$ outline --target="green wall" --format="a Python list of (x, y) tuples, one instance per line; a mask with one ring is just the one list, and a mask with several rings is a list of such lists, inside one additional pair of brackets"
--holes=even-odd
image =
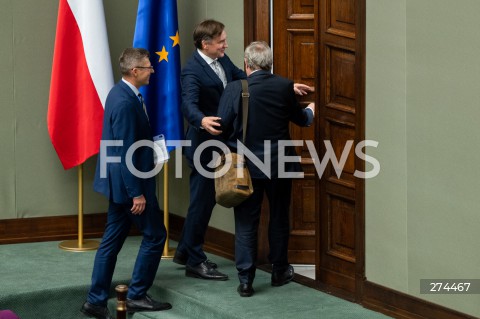
[[(76, 215), (78, 210), (78, 186), (77, 169), (64, 170), (50, 142), (46, 124), (50, 79), (58, 6), (58, 1), (33, 0), (0, 0), (0, 38), (3, 46), (0, 52), (0, 65), (4, 75), (0, 79), (0, 144), (2, 155), (0, 159), (0, 219), (71, 215)], [(184, 62), (193, 52), (192, 32), (195, 25), (205, 18), (214, 18), (225, 22), (228, 34), (229, 48), (227, 52), (239, 67), (243, 67), (243, 27), (235, 27), (243, 25), (243, 2), (239, 1), (204, 0), (200, 1), (178, 0), (178, 7), (182, 58)], [(116, 64), (120, 52), (132, 44), (138, 1), (125, 1), (105, 0), (104, 4), (115, 82), (121, 78)], [(189, 170), (184, 162), (182, 169), (184, 179), (174, 179), (175, 164), (171, 161), (169, 179), (169, 211), (184, 217), (188, 206), (188, 178)], [(84, 166), (84, 214), (106, 211), (108, 204), (105, 198), (93, 192), (92, 185), (96, 156), (86, 162)], [(210, 225), (233, 233), (233, 216), (230, 210), (216, 208)], [(159, 198), (163, 207), (163, 177), (159, 176)]]
[(379, 147), (369, 152), (382, 163), (380, 175), (366, 182), (366, 272), (368, 280), (465, 313), (480, 316), (479, 295), (428, 295), (419, 293), (419, 279), (480, 279), (479, 196), (480, 183), (476, 171), (480, 158), (478, 145), (480, 110), (478, 103), (480, 95), (480, 65), (478, 61), (480, 50), (479, 28), (480, 1), (474, 0), (450, 1), (446, 0), (367, 0), (367, 68), (366, 91), (366, 138), (379, 141)]
[[(2, 156), (0, 156), (0, 208), (0, 215), (3, 219), (16, 217), (15, 204), (15, 156), (14, 152), (15, 132), (15, 109), (13, 105), (14, 97), (14, 76), (2, 76), (0, 80), (0, 148)], [(12, 1), (7, 2), (3, 1), (0, 4), (3, 8), (0, 12), (0, 38), (3, 45), (0, 51), (0, 68), (7, 74), (13, 75), (14, 71), (12, 46), (13, 18), (12, 13), (13, 9), (13, 5)]]
[[(381, 162), (381, 173), (376, 177), (366, 181), (366, 272), (369, 281), (476, 316), (480, 315), (479, 295), (419, 295), (419, 278), (480, 278), (480, 243), (477, 229), (480, 224), (477, 168), (480, 158), (477, 143), (480, 127), (476, 122), (479, 118), (480, 68), (478, 61), (480, 42), (477, 32), (480, 28), (480, 0), (367, 0), (367, 32), (366, 137), (380, 142), (378, 148), (369, 148), (369, 154)], [(4, 73), (0, 80), (0, 219), (20, 218), (77, 214), (77, 169), (64, 171), (49, 140), (46, 125), (49, 86), (58, 4), (57, 0), (0, 0), (0, 67)], [(243, 2), (236, 0), (178, 0), (182, 57), (184, 62), (193, 51), (192, 32), (194, 25), (203, 19), (212, 17), (226, 23), (229, 43), (228, 54), (239, 67), (243, 66)], [(111, 54), (114, 65), (120, 52), (132, 43), (136, 13), (137, 1), (104, 0)], [(169, 211), (184, 217), (188, 206), (188, 170), (185, 164), (181, 167), (184, 179), (175, 179), (174, 157), (169, 169)], [(92, 158), (85, 163), (85, 213), (105, 212), (108, 201), (92, 191), (92, 177), (96, 159)], [(234, 233), (232, 211), (216, 207), (210, 225)], [(159, 177), (159, 198), (163, 206), (163, 178)], [(120, 78), (118, 70), (114, 67), (115, 82)]]

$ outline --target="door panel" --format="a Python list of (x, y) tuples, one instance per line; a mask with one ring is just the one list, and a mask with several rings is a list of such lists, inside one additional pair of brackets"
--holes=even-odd
[[(298, 83), (302, 83), (315, 87), (316, 76), (315, 61), (314, 5), (314, 0), (276, 0), (274, 4), (273, 35), (274, 73), (288, 78)], [(296, 264), (315, 264), (315, 250), (316, 200), (318, 192), (318, 186), (316, 182), (316, 175), (311, 156), (305, 143), (297, 148), (297, 153), (300, 157), (304, 172), (304, 179), (294, 179), (293, 186), (291, 208), (291, 226), (289, 250), (289, 262)], [(315, 141), (317, 126), (314, 122), (310, 127), (304, 128), (291, 124), (290, 132), (292, 140)], [(299, 99), (304, 107), (315, 100), (315, 94), (309, 94)]]
[(322, 3), (325, 9), (324, 11), (326, 15), (325, 20), (326, 31), (330, 33), (345, 37), (355, 38), (356, 27), (355, 22), (356, 18), (355, 9), (355, 0), (323, 0)]
[[(319, 234), (317, 245), (320, 249), (317, 259), (316, 277), (324, 284), (341, 290), (360, 299), (364, 268), (364, 181), (354, 177), (355, 170), (362, 170), (364, 165), (354, 154), (355, 145), (364, 138), (364, 36), (364, 0), (320, 0), (316, 12), (316, 27), (318, 43), (319, 105), (319, 122), (320, 140), (330, 141), (335, 156), (338, 160), (348, 143), (352, 143), (343, 170), (337, 172), (330, 161), (319, 183), (319, 222), (316, 229)], [(323, 155), (328, 149), (324, 143), (320, 143)]]
[[(349, 142), (352, 148), (345, 151), (347, 155), (343, 168), (336, 170), (330, 161), (323, 172), (317, 172), (311, 155), (305, 145), (297, 147), (306, 178), (295, 180), (293, 186), (291, 212), (291, 234), (289, 257), (291, 263), (316, 263), (316, 286), (355, 300), (361, 299), (364, 279), (365, 232), (364, 191), (364, 180), (353, 177), (355, 170), (364, 171), (365, 163), (354, 154), (355, 145), (364, 139), (365, 81), (365, 0), (244, 0), (246, 19), (246, 44), (254, 40), (269, 40), (270, 31), (265, 22), (270, 20), (270, 8), (273, 8), (273, 25), (274, 73), (315, 87), (315, 92), (299, 99), (304, 106), (312, 101), (316, 102), (316, 117), (313, 125), (308, 128), (291, 127), (292, 139), (313, 140), (320, 162), (328, 150), (339, 160)], [(267, 262), (268, 246), (265, 242), (268, 225), (268, 206), (264, 203), (260, 228), (259, 262)]]

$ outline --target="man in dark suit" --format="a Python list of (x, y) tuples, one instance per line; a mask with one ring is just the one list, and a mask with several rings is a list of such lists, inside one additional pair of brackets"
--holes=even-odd
[(207, 149), (202, 152), (199, 161), (194, 163), (194, 154), (197, 148), (202, 142), (213, 139), (220, 133), (217, 114), (218, 102), (227, 82), (234, 80), (245, 78), (245, 73), (234, 65), (224, 51), (228, 46), (223, 23), (213, 20), (204, 20), (194, 30), (193, 37), (196, 50), (183, 68), (181, 76), (182, 88), (182, 111), (189, 124), (186, 134), (186, 139), (191, 141), (191, 147), (186, 147), (184, 153), (192, 170), (190, 176), (190, 204), (180, 240), (173, 261), (180, 264), (186, 264), (186, 276), (215, 280), (226, 280), (228, 276), (216, 270), (216, 264), (208, 260), (203, 250), (204, 237), (215, 203), (215, 192), (213, 179), (203, 176), (197, 169), (199, 165), (208, 170), (208, 164), (212, 159), (211, 149)]
[[(107, 304), (112, 278), (118, 254), (129, 232), (132, 222), (142, 232), (143, 238), (135, 264), (127, 296), (126, 304), (128, 312), (165, 310), (171, 308), (171, 304), (156, 301), (146, 294), (153, 282), (160, 262), (166, 238), (166, 231), (163, 221), (163, 215), (160, 210), (155, 192), (154, 162), (152, 134), (141, 96), (138, 90), (141, 86), (148, 84), (150, 76), (154, 71), (149, 59), (149, 53), (146, 49), (129, 48), (124, 50), (119, 60), (122, 78), (110, 91), (106, 101), (101, 146), (94, 183), (95, 191), (102, 193), (109, 199), (109, 205), (105, 232), (95, 258), (92, 276), (92, 284), (85, 302), (81, 309), (84, 314), (98, 318), (113, 318), (108, 311)], [(136, 142), (149, 143), (152, 147), (140, 146), (132, 154), (127, 151), (133, 146), (139, 146)]]
[[(183, 69), (181, 74), (182, 90), (182, 111), (189, 124), (186, 135), (186, 139), (191, 141), (191, 146), (185, 148), (184, 153), (192, 170), (190, 176), (190, 204), (180, 240), (173, 261), (179, 264), (186, 265), (186, 276), (215, 280), (225, 280), (229, 277), (219, 272), (216, 264), (208, 260), (203, 250), (204, 238), (215, 203), (215, 197), (214, 180), (199, 171), (200, 166), (208, 172), (214, 171), (208, 165), (212, 160), (213, 147), (207, 147), (201, 152), (198, 160), (194, 161), (194, 155), (200, 145), (204, 142), (217, 139), (220, 132), (219, 119), (217, 115), (218, 103), (227, 83), (235, 80), (247, 78), (244, 71), (236, 67), (225, 53), (226, 48), (228, 48), (227, 37), (224, 24), (214, 20), (206, 20), (197, 25), (193, 34), (194, 43), (196, 50)], [(305, 94), (312, 88), (300, 83), (295, 85), (295, 93), (301, 95)]]
[[(293, 146), (287, 147), (281, 141), (290, 141), (289, 121), (301, 126), (308, 126), (312, 123), (314, 114), (314, 103), (309, 104), (305, 109), (300, 106), (295, 95), (293, 82), (271, 73), (273, 58), (271, 50), (265, 42), (254, 42), (245, 49), (245, 66), (248, 77), (249, 103), (246, 135), (244, 145), (263, 163), (268, 155), (271, 160), (270, 169), (261, 169), (253, 164), (250, 159), (246, 157), (247, 166), (251, 175), (254, 192), (247, 200), (234, 208), (235, 224), (235, 258), (240, 284), (237, 290), (241, 297), (250, 297), (254, 292), (252, 285), (255, 276), (257, 252), (257, 234), (264, 191), (269, 201), (270, 213), (268, 238), (270, 248), (269, 259), (272, 265), (272, 273), (271, 282), (272, 286), (281, 286), (293, 280), (294, 270), (288, 261), (289, 218), (292, 178), (301, 171), (300, 162), (291, 162), (291, 157), (296, 155)], [(228, 146), (232, 150), (237, 151), (237, 141), (243, 138), (242, 118), (241, 81), (235, 81), (227, 85), (220, 101), (218, 115), (221, 119), (222, 131)], [(270, 141), (270, 146), (264, 142)], [(279, 163), (285, 163), (280, 167)], [(285, 153), (281, 152), (284, 147)]]

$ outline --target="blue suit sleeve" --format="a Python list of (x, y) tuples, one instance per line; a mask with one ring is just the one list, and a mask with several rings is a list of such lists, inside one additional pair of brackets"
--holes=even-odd
[(182, 102), (181, 106), (183, 114), (190, 125), (195, 128), (200, 128), (202, 118), (206, 116), (204, 114), (200, 109), (199, 103), (200, 97), (201, 86), (201, 82), (198, 76), (193, 72), (185, 71), (182, 75)]
[(234, 69), (232, 73), (232, 80), (235, 80), (246, 79), (247, 77), (245, 72), (237, 67), (232, 63)]
[(313, 121), (313, 113), (310, 109), (302, 108), (297, 99), (293, 87), (293, 82), (290, 82), (287, 89), (288, 95), (290, 102), (288, 104), (292, 106), (290, 114), (290, 120), (294, 123), (298, 125), (303, 127), (310, 126)]
[(227, 77), (227, 81), (230, 82), (242, 79), (246, 79), (247, 77), (246, 73), (235, 65), (225, 53), (224, 57), (223, 57), (218, 60), (222, 62), (221, 63), (225, 71)]
[[(121, 155), (120, 173), (128, 195), (131, 198), (139, 196), (143, 194), (141, 179), (133, 174), (128, 168), (126, 164), (126, 155), (127, 151), (137, 140), (137, 130), (138, 130), (136, 118), (137, 117), (136, 110), (126, 102), (118, 105), (112, 113), (112, 122), (111, 124), (114, 140), (123, 140), (123, 145)], [(135, 152), (133, 155), (132, 161), (135, 167), (137, 167), (138, 160), (136, 155), (139, 152)]]
[(242, 87), (240, 81), (235, 81), (228, 84), (227, 85), (221, 98), (219, 104), (218, 116), (222, 119), (220, 121), (222, 128), (222, 133), (220, 137), (230, 148), (231, 150), (235, 150), (237, 145), (236, 143), (238, 136), (241, 132), (240, 127), (242, 125), (241, 100), (241, 95)]
[(226, 87), (223, 93), (219, 103), (218, 115), (221, 119), (222, 130), (226, 133), (233, 124), (233, 122), (237, 115), (238, 110), (238, 106), (235, 105), (236, 95), (238, 93), (236, 87), (237, 86), (235, 82), (230, 82)]

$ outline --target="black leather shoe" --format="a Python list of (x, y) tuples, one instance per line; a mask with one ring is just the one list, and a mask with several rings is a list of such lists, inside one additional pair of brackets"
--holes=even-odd
[[(188, 259), (186, 255), (178, 251), (176, 251), (174, 256), (173, 258), (173, 262), (178, 264), (181, 265), (186, 265)], [(217, 264), (207, 259), (206, 262), (209, 266), (211, 268), (215, 268), (215, 270), (218, 266)]]
[(222, 273), (221, 273), (207, 263), (207, 261), (205, 261), (199, 264), (200, 265), (192, 266), (186, 265), (186, 271), (185, 273), (187, 277), (202, 278), (202, 279), (213, 280), (227, 280), (228, 276)]
[(218, 265), (217, 267), (217, 264), (207, 259), (205, 262), (207, 263), (210, 268), (217, 269)]
[(289, 265), (286, 269), (280, 270), (275, 270), (275, 268), (272, 272), (271, 281), (271, 285), (274, 286), (281, 286), (291, 281), (294, 277), (294, 270), (293, 266)]
[(206, 261), (205, 261), (210, 268), (217, 269), (218, 265), (214, 262), (211, 261), (207, 259)]
[(157, 301), (156, 301), (149, 296), (150, 295), (144, 295), (146, 296), (140, 299), (131, 299), (127, 298), (126, 303), (128, 313), (129, 312), (153, 311), (158, 311), (167, 310), (172, 308), (172, 305), (169, 303), (165, 303)]
[(238, 286), (237, 291), (241, 297), (249, 297), (253, 295), (254, 294), (254, 290), (251, 284), (246, 284), (242, 283)]
[(81, 308), (80, 311), (87, 316), (92, 317), (99, 319), (115, 319), (109, 312), (108, 308), (105, 306), (99, 306), (92, 304), (88, 302), (85, 302)]

